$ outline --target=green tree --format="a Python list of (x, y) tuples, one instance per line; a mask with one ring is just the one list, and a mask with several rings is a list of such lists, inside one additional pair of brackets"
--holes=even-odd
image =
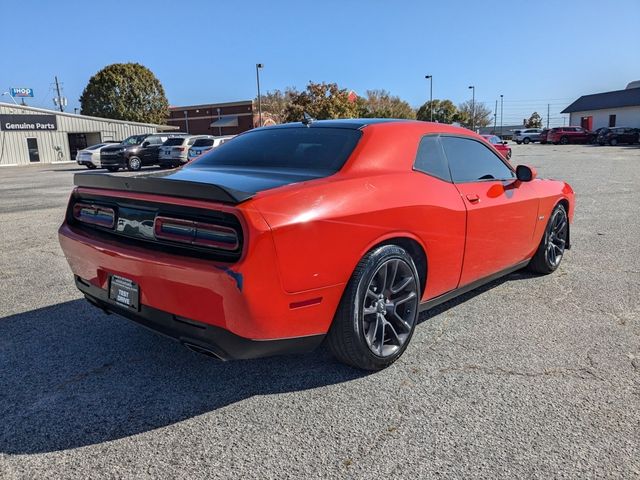
[(286, 106), (284, 113), (286, 122), (302, 121), (304, 111), (312, 117), (316, 119), (353, 118), (357, 115), (357, 108), (356, 103), (349, 100), (347, 90), (339, 88), (336, 83), (316, 83), (310, 82), (304, 91), (292, 94), (290, 104)]
[(416, 115), (416, 119), (424, 121), (430, 121), (431, 118), (430, 111), (433, 107), (433, 121), (436, 122), (448, 124), (459, 121), (459, 113), (455, 105), (449, 100), (441, 100), (435, 99), (432, 101), (428, 101), (419, 108)]
[[(300, 93), (293, 87), (288, 87), (283, 91), (277, 89), (261, 95), (261, 106), (263, 113), (269, 114), (276, 123), (282, 123), (286, 121), (286, 109), (291, 103), (294, 96)], [(256, 96), (254, 103), (257, 110), (258, 100)]]
[[(476, 128), (484, 127), (490, 124), (492, 120), (493, 112), (482, 102), (475, 102), (475, 106), (471, 99), (462, 103), (458, 107), (459, 117), (458, 121), (466, 128), (472, 128), (473, 125)], [(475, 110), (475, 121), (473, 121), (472, 114)]]
[(87, 115), (122, 120), (147, 123), (165, 124), (168, 117), (168, 102), (162, 84), (149, 69), (137, 63), (128, 63), (124, 64), (114, 64), (107, 66), (91, 77), (80, 98), (81, 108), (81, 113)]
[(357, 115), (362, 118), (390, 118), (415, 119), (415, 110), (405, 101), (385, 90), (368, 90), (365, 97), (358, 97), (356, 103), (358, 112)]
[(525, 123), (525, 127), (530, 128), (542, 128), (543, 124), (541, 116), (536, 112), (533, 112), (533, 113)]

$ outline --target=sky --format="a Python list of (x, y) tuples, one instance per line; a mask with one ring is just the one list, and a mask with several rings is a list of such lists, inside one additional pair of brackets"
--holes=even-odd
[(563, 125), (560, 111), (580, 95), (622, 89), (632, 80), (640, 80), (640, 0), (603, 0), (514, 2), (510, 1), (458, 1), (434, 2), (414, 0), (235, 1), (157, 0), (67, 1), (24, 0), (8, 3), (0, 11), (0, 93), (12, 87), (33, 87), (35, 95), (27, 104), (53, 109), (53, 80), (58, 76), (69, 103), (66, 111), (72, 111), (91, 76), (110, 63), (138, 62), (150, 68), (162, 83), (171, 106), (246, 100), (256, 97), (255, 63), (265, 64), (260, 76), (262, 91), (294, 86), (302, 90), (309, 81), (337, 82), (340, 86), (364, 95), (370, 89), (386, 89), (417, 107), (429, 99), (429, 84), (424, 75), (433, 75), (433, 98), (449, 98), (457, 104), (471, 98), (470, 84), (475, 86), (476, 100), (493, 109), (500, 94), (504, 95), (503, 124), (517, 124), (536, 110), (546, 119), (548, 103), (552, 125)]

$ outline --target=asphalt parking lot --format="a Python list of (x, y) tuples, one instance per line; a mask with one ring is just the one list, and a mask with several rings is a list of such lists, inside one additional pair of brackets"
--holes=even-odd
[(107, 316), (85, 302), (76, 290), (56, 236), (77, 165), (0, 168), (0, 478), (369, 478), (640, 478), (640, 147), (513, 145), (513, 162), (534, 165), (540, 176), (566, 179), (575, 187), (577, 205), (571, 249), (556, 274), (540, 278), (521, 271), (423, 314), (412, 343), (400, 361), (384, 371), (368, 375), (336, 363), (324, 349), (307, 355), (222, 363), (188, 351), (180, 345), (113, 315)]

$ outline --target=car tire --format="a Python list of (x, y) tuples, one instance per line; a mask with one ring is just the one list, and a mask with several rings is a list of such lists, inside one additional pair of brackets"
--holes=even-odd
[(510, 150), (509, 150), (506, 155), (506, 159), (509, 160), (510, 160), (512, 155), (512, 151)]
[(131, 171), (137, 171), (141, 169), (142, 165), (140, 158), (136, 156), (133, 156), (128, 159), (127, 164), (127, 169)]
[(110, 172), (117, 172), (119, 169), (119, 167), (117, 166), (109, 166), (105, 168)]
[(521, 141), (517, 141), (515, 142), (519, 145), (523, 143)]
[(560, 144), (563, 145), (567, 145), (569, 142), (568, 138), (565, 136), (564, 136), (560, 138)]
[(86, 167), (90, 170), (96, 169), (97, 167), (95, 165), (91, 164), (87, 164)]
[(633, 144), (640, 143), (640, 134), (636, 134), (634, 138), (632, 139), (631, 144)]
[(616, 146), (618, 145), (618, 141), (617, 138), (611, 138), (609, 141), (609, 145), (612, 146)]
[(557, 204), (553, 210), (549, 219), (539, 246), (528, 265), (528, 269), (534, 272), (542, 274), (549, 274), (556, 270), (560, 264), (568, 241), (569, 227), (567, 212), (562, 204)]
[[(417, 323), (420, 297), (420, 281), (413, 259), (404, 249), (396, 245), (383, 245), (368, 252), (357, 265), (346, 287), (326, 339), (327, 345), (335, 357), (342, 362), (363, 370), (376, 371), (388, 367), (400, 357), (409, 344)], [(400, 281), (397, 281), (398, 274), (402, 276)]]
[(523, 140), (523, 142), (525, 145), (530, 143), (531, 139), (530, 141), (530, 138), (526, 137)]

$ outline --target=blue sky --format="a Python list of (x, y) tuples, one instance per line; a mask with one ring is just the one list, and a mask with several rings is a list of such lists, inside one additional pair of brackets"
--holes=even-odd
[(429, 98), (425, 73), (434, 75), (434, 98), (448, 98), (458, 103), (471, 97), (468, 85), (476, 85), (476, 100), (486, 102), (492, 109), (498, 96), (504, 94), (504, 124), (517, 123), (535, 109), (546, 116), (546, 103), (551, 103), (552, 123), (563, 122), (558, 112), (581, 94), (621, 89), (630, 81), (640, 79), (640, 4), (639, 0), (560, 2), (554, 1), (518, 2), (346, 0), (304, 1), (113, 1), (25, 1), (7, 3), (0, 13), (0, 89), (32, 87), (36, 96), (29, 104), (51, 108), (53, 76), (58, 75), (69, 101), (68, 111), (79, 106), (78, 98), (90, 77), (108, 63), (137, 61), (149, 67), (163, 83), (171, 105), (178, 105), (251, 99), (256, 95), (255, 62), (266, 64), (260, 78), (263, 91), (292, 86), (303, 88), (308, 81), (335, 81), (341, 86), (363, 94), (367, 89), (385, 88), (416, 107)]

